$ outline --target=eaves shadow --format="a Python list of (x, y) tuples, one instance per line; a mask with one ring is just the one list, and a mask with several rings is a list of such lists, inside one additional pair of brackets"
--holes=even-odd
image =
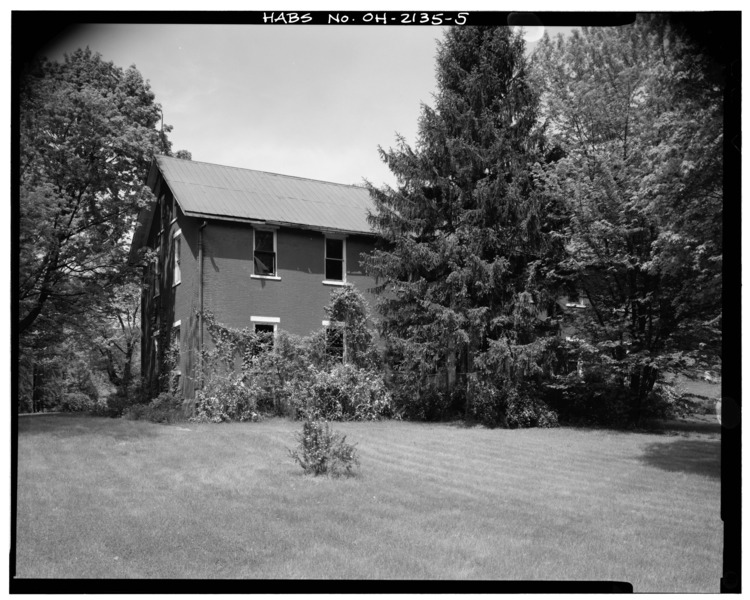
[(669, 442), (657, 442), (648, 445), (641, 459), (647, 465), (671, 472), (682, 472), (710, 477), (719, 479), (721, 475), (721, 445), (719, 440), (705, 440), (683, 439)]

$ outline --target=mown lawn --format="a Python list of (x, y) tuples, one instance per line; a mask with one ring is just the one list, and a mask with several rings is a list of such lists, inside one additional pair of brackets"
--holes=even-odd
[(722, 523), (720, 519), (719, 434), (712, 432), (665, 435), (560, 428), (551, 430), (491, 430), (450, 425), (392, 422), (336, 424), (359, 448), (362, 470), (357, 478), (335, 479), (306, 477), (286, 454), (301, 424), (274, 419), (257, 424), (183, 424), (170, 426), (90, 417), (54, 416), (19, 418), (17, 544), (17, 576), (39, 578), (258, 578), (611, 580), (630, 581), (637, 592), (718, 592), (721, 573)]

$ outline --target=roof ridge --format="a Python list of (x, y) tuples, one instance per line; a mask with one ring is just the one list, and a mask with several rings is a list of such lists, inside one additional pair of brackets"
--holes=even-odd
[(211, 166), (245, 171), (249, 171), (282, 177), (309, 181), (358, 189), (367, 190), (366, 186), (362, 186), (353, 184), (346, 184), (324, 180), (278, 173), (243, 167), (239, 167), (231, 165), (225, 165), (203, 161), (201, 161), (182, 159), (165, 155), (157, 155), (158, 158), (165, 158), (188, 163), (190, 162), (203, 164)]

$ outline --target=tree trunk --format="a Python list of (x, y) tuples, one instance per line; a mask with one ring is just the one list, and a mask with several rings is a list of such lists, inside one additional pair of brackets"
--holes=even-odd
[(451, 337), (448, 342), (447, 354), (446, 359), (447, 359), (446, 372), (446, 386), (448, 393), (452, 392), (454, 388), (456, 380), (456, 354), (455, 341)]
[(125, 360), (123, 367), (123, 373), (121, 379), (121, 385), (125, 387), (131, 383), (132, 379), (132, 361), (134, 350), (134, 346), (135, 342), (127, 342), (126, 349)]
[(467, 346), (463, 355), (463, 369), (465, 380), (465, 414), (464, 419), (468, 419), (470, 413), (471, 397), (471, 384), (473, 381), (473, 354), (471, 346)]
[(107, 374), (110, 381), (114, 386), (119, 388), (122, 384), (122, 379), (117, 373), (113, 358), (111, 349), (108, 348), (104, 351), (106, 356), (107, 362), (106, 364)]
[(31, 412), (34, 413), (36, 412), (37, 402), (36, 404), (37, 376), (37, 371), (35, 363), (32, 360), (32, 379), (31, 402)]
[(630, 421), (636, 426), (640, 426), (643, 417), (648, 408), (646, 404), (646, 400), (648, 396), (652, 391), (658, 377), (659, 371), (655, 367), (648, 365), (636, 365), (630, 376), (630, 386), (632, 402), (630, 413)]

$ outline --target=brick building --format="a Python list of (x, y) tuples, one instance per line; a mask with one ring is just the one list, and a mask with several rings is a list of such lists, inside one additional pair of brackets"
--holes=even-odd
[(144, 286), (142, 298), (142, 373), (152, 394), (157, 392), (169, 348), (179, 348), (178, 370), (182, 392), (186, 398), (194, 397), (197, 357), (204, 344), (210, 344), (199, 315), (204, 309), (212, 312), (218, 321), (231, 327), (271, 331), (282, 329), (304, 336), (324, 325), (324, 310), (333, 288), (354, 284), (366, 295), (375, 282), (364, 274), (360, 255), (373, 249), (375, 238), (367, 222), (367, 213), (373, 206), (365, 188), (159, 156), (154, 159), (147, 181), (157, 200), (141, 210), (130, 256), (144, 247), (154, 250), (155, 256), (144, 269)]

